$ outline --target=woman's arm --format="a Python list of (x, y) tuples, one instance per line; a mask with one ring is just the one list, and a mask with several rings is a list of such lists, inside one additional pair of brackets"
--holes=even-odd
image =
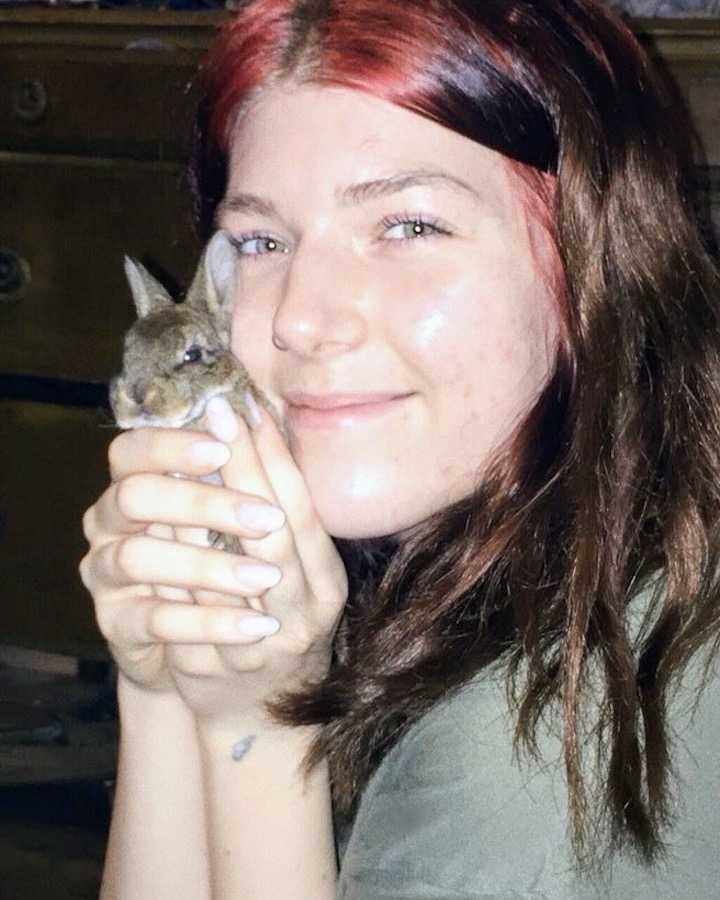
[[(200, 548), (191, 546), (192, 535), (184, 535), (186, 544), (176, 542), (173, 528), (193, 520), (183, 510), (208, 508), (218, 489), (197, 482), (164, 477), (166, 470), (198, 477), (209, 473), (230, 456), (229, 451), (209, 442), (205, 436), (177, 430), (151, 429), (121, 434), (110, 447), (111, 484), (85, 515), (83, 525), (90, 547), (80, 566), (81, 578), (94, 598), (97, 621), (119, 667), (118, 691), (121, 725), (118, 777), (102, 892), (102, 898), (206, 900), (211, 897), (205, 809), (195, 718), (177, 688), (177, 665), (182, 665), (190, 680), (204, 681), (204, 673), (217, 663), (216, 640), (256, 643), (261, 637), (241, 633), (240, 622), (247, 618), (255, 624), (262, 618), (238, 596), (221, 598), (213, 608), (193, 604), (192, 588), (203, 578), (193, 570)], [(219, 457), (207, 452), (225, 450)]]
[(218, 900), (334, 900), (336, 893), (336, 865), (327, 767), (322, 763), (306, 779), (299, 769), (312, 734), (307, 729), (270, 727), (265, 730), (255, 727), (251, 733), (226, 733), (200, 724), (199, 731), (205, 781), (211, 842), (212, 898)]
[[(181, 698), (163, 693), (151, 694), (119, 675), (118, 690), (122, 728), (116, 792), (100, 900), (204, 900), (282, 898), (286, 900), (333, 900), (336, 893), (336, 866), (327, 769), (321, 763), (306, 780), (299, 770), (312, 733), (306, 729), (257, 728), (239, 739), (196, 722)], [(213, 842), (208, 852), (207, 834)]]
[(214, 435), (230, 442), (233, 457), (222, 470), (225, 484), (244, 495), (259, 497), (285, 510), (285, 526), (257, 539), (243, 539), (243, 548), (252, 558), (276, 565), (282, 580), (262, 594), (261, 610), (280, 621), (280, 631), (255, 645), (216, 648), (226, 676), (198, 691), (192, 684), (185, 693), (182, 675), (177, 682), (196, 714), (206, 798), (212, 894), (213, 900), (329, 900), (336, 897), (336, 861), (328, 773), (323, 762), (307, 776), (301, 768), (315, 729), (283, 726), (268, 716), (266, 701), (322, 678), (329, 664), (332, 637), (347, 596), (347, 579), (337, 552), (316, 517), (302, 477), (273, 421), (264, 412), (251, 435), (226, 406), (223, 416), (216, 406), (210, 425)]
[(116, 790), (100, 900), (207, 900), (211, 897), (200, 757), (193, 716), (177, 694), (150, 692), (133, 684), (120, 674), (118, 682), (121, 734)]
[[(335, 866), (327, 776), (321, 766), (305, 784), (298, 773), (310, 734), (269, 722), (266, 702), (322, 677), (329, 664), (332, 638), (347, 596), (347, 578), (334, 546), (316, 518), (302, 478), (280, 434), (267, 415), (254, 437), (235, 421), (231, 463), (222, 468), (226, 488), (166, 477), (161, 472), (200, 473), (184, 468), (181, 457), (191, 439), (186, 433), (126, 433), (115, 440), (114, 484), (86, 515), (85, 528), (91, 548), (81, 566), (82, 577), (94, 597), (98, 622), (123, 673), (121, 714), (124, 725), (120, 778), (104, 897), (152, 898), (177, 865), (189, 880), (175, 896), (251, 898), (304, 897), (335, 897)], [(236, 555), (147, 532), (161, 521), (163, 530), (187, 526), (238, 534), (246, 555)], [(285, 510), (287, 520), (270, 530), (239, 525), (238, 512), (270, 502)]]

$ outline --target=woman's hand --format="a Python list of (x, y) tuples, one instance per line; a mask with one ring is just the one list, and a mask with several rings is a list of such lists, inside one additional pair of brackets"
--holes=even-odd
[(259, 639), (242, 635), (238, 628), (252, 616), (232, 610), (242, 602), (242, 587), (238, 581), (235, 594), (227, 596), (227, 608), (212, 610), (193, 605), (192, 590), (204, 584), (205, 555), (214, 553), (188, 545), (199, 541), (202, 530), (182, 530), (187, 545), (177, 542), (174, 526), (188, 525), (202, 518), (211, 519), (220, 515), (218, 499), (211, 486), (194, 481), (169, 477), (170, 470), (196, 479), (209, 474), (230, 458), (229, 449), (200, 433), (150, 428), (121, 433), (110, 446), (111, 485), (85, 514), (82, 526), (91, 547), (79, 566), (83, 581), (93, 596), (98, 624), (124, 676), (146, 688), (176, 690), (168, 664), (167, 647), (170, 643), (205, 643)]
[[(210, 442), (198, 433), (147, 428), (122, 434), (113, 443), (110, 456), (113, 484), (86, 514), (84, 524), (90, 550), (80, 566), (83, 579), (94, 598), (98, 623), (124, 675), (147, 689), (178, 690), (198, 715), (219, 720), (227, 716), (235, 721), (263, 714), (264, 702), (280, 690), (298, 688), (305, 680), (320, 677), (328, 664), (331, 640), (346, 598), (346, 578), (340, 559), (314, 513), (302, 479), (274, 423), (266, 414), (252, 438), (244, 423), (214, 415), (232, 446), (232, 461), (222, 468), (225, 487), (167, 476), (172, 471), (196, 478), (218, 468), (221, 458), (200, 462), (197, 448)], [(207, 528), (242, 537), (245, 557), (208, 548), (204, 540)], [(279, 529), (242, 523), (251, 507), (272, 513), (272, 502), (284, 507), (288, 519)], [(263, 640), (276, 624), (262, 615), (268, 611), (280, 624), (280, 633)]]
[[(212, 401), (208, 417), (211, 432), (231, 446), (232, 458), (221, 470), (226, 489), (235, 489), (234, 502), (240, 497), (263, 498), (262, 511), (283, 509), (286, 517), (284, 525), (271, 531), (243, 532), (242, 546), (245, 556), (239, 566), (242, 572), (257, 564), (273, 566), (279, 577), (279, 582), (245, 601), (254, 609), (271, 616), (281, 624), (278, 633), (252, 645), (224, 642), (211, 648), (172, 647), (169, 652), (178, 685), (186, 701), (199, 716), (216, 724), (228, 723), (234, 732), (242, 724), (262, 725), (266, 721), (265, 702), (282, 691), (300, 688), (304, 683), (322, 678), (329, 664), (332, 640), (347, 597), (347, 576), (336, 549), (317, 518), (304, 481), (274, 420), (265, 412), (259, 413), (260, 423), (250, 431), (242, 418), (236, 417), (225, 401)], [(223, 592), (196, 591), (197, 602), (208, 605), (226, 602)], [(242, 503), (240, 517), (244, 519), (251, 505)], [(226, 564), (226, 553), (216, 561)]]

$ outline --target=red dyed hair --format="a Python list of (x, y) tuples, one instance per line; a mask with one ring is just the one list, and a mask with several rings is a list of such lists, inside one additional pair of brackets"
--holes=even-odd
[[(257, 0), (248, 4), (221, 34), (205, 73), (204, 84), (213, 98), (208, 130), (213, 140), (225, 149), (237, 113), (256, 93), (279, 79), (356, 89), (429, 118), (523, 162), (546, 170), (554, 164), (557, 152), (550, 117), (534, 95), (530, 73), (520, 71), (519, 60), (478, 25), (464, 2), (446, 3), (427, 0), (332, 2), (328, 0)], [(507, 14), (507, 4), (490, 3), (497, 7), (497, 19), (506, 19), (508, 28), (517, 26)]]
[[(334, 86), (361, 91), (428, 118), (537, 171), (553, 172), (557, 163), (558, 147), (553, 119), (528, 66), (510, 49), (517, 41), (522, 16), (508, 15), (508, 3), (486, 0), (487, 12), (496, 19), (492, 28), (479, 27), (472, 2), (444, 2), (440, 0), (405, 0), (401, 3), (384, 0), (250, 0), (221, 31), (200, 73), (204, 100), (200, 111), (195, 174), (201, 224), (206, 232), (212, 228), (211, 216), (224, 188), (223, 162), (227, 158), (232, 131), (244, 111), (263, 90), (279, 82)], [(541, 186), (529, 176), (534, 188)], [(492, 34), (500, 26), (500, 36)]]
[[(252, 0), (222, 29), (201, 72), (207, 115), (200, 130), (204, 146), (203, 155), (215, 160), (215, 169), (205, 163), (202, 172), (221, 170), (213, 185), (207, 180), (196, 192), (204, 232), (213, 229), (212, 215), (224, 189), (226, 163), (233, 131), (254, 99), (275, 83), (327, 85), (360, 91), (423, 116), (503, 154), (529, 214), (541, 223), (553, 241), (551, 180), (543, 176), (556, 170), (558, 147), (551, 118), (536, 91), (529, 71), (489, 29), (480, 28), (465, 3), (427, 0), (334, 2), (323, 0)], [(561, 262), (549, 272), (546, 260), (540, 269), (552, 285), (566, 319)], [(495, 19), (506, 22), (506, 40), (518, 23), (517, 17), (507, 15), (507, 4), (490, 2), (488, 8), (496, 5)]]

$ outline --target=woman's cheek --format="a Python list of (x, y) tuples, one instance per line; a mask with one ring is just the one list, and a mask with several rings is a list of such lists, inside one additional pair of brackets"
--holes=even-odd
[(472, 355), (481, 332), (481, 304), (479, 297), (481, 290), (476, 278), (466, 273), (457, 272), (451, 277), (419, 279), (410, 295), (402, 320), (396, 319), (393, 330), (397, 343), (404, 345), (408, 353), (431, 381), (433, 372), (441, 368), (449, 361), (466, 358)]
[(468, 326), (473, 327), (474, 323), (467, 320), (476, 318), (478, 305), (476, 299), (478, 292), (477, 279), (467, 269), (467, 265), (462, 269), (454, 263), (443, 262), (433, 266), (417, 266), (409, 279), (406, 274), (395, 287), (394, 295), (401, 300), (385, 307), (390, 310), (390, 332), (397, 344), (407, 343), (418, 351), (435, 353), (442, 348), (447, 341), (455, 342), (457, 334), (465, 334), (465, 340), (472, 341), (472, 336), (467, 334)]
[(408, 460), (403, 467), (395, 465), (391, 454), (335, 455), (331, 465), (326, 457), (320, 458), (311, 454), (301, 453), (298, 460), (319, 518), (326, 530), (335, 537), (354, 538), (383, 536), (411, 526), (429, 514), (428, 510), (418, 508), (417, 498), (427, 498), (427, 479), (418, 480)]
[(264, 387), (270, 383), (271, 354), (273, 350), (272, 339), (272, 322), (269, 317), (262, 315), (260, 304), (254, 304), (238, 302), (233, 313), (231, 332), (231, 348), (234, 355), (248, 371), (253, 382)]

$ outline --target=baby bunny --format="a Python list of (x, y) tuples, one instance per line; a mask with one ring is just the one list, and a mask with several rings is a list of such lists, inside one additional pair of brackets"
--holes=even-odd
[[(110, 382), (110, 403), (119, 427), (125, 429), (151, 426), (205, 429), (205, 408), (211, 398), (222, 395), (250, 426), (258, 420), (258, 402), (278, 420), (277, 414), (263, 394), (252, 382), (246, 370), (230, 350), (230, 328), (235, 277), (235, 251), (226, 233), (219, 230), (207, 245), (184, 301), (177, 304), (158, 281), (136, 260), (125, 256), (125, 269), (139, 318), (125, 334), (122, 373)], [(239, 542), (234, 537), (210, 533), (210, 544), (238, 553)]]
[(125, 269), (139, 318), (125, 334), (122, 373), (110, 383), (110, 401), (118, 426), (125, 429), (147, 426), (204, 428), (202, 420), (207, 402), (214, 396), (223, 395), (250, 424), (257, 415), (255, 403), (259, 402), (275, 414), (268, 401), (250, 379), (246, 370), (230, 350), (230, 327), (235, 270), (235, 252), (226, 233), (219, 230), (207, 245), (184, 302), (176, 303), (160, 283), (136, 260), (125, 256)]

